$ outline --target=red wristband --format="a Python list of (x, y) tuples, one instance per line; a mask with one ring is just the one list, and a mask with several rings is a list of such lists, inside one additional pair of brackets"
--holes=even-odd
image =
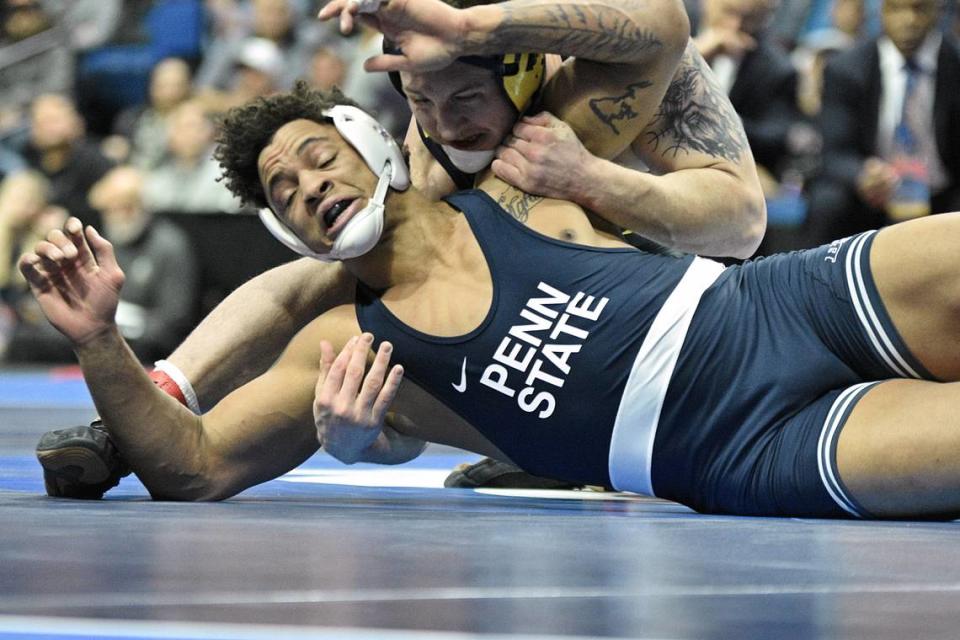
[(152, 370), (148, 375), (155, 385), (167, 394), (173, 397), (184, 406), (188, 406), (186, 399), (181, 389), (169, 375), (162, 371), (156, 370)]

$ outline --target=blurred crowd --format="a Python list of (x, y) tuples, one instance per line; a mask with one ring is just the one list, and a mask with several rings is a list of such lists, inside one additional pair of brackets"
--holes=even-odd
[[(220, 171), (211, 157), (216, 115), (231, 107), (289, 87), (300, 78), (321, 89), (336, 85), (377, 116), (398, 138), (404, 135), (411, 112), (385, 75), (363, 73), (362, 61), (381, 49), (380, 34), (363, 28), (349, 38), (314, 18), (323, 0), (0, 0), (0, 361), (66, 360), (70, 350), (42, 320), (14, 266), (20, 253), (71, 214), (100, 227), (115, 246), (128, 277), (117, 321), (141, 359), (161, 358), (175, 346), (194, 321), (197, 278), (195, 247), (171, 219), (180, 214), (247, 213), (217, 179)], [(951, 144), (960, 130), (960, 62), (958, 0), (686, 0), (695, 43), (741, 117), (761, 174), (768, 206), (769, 229), (759, 254), (813, 246), (851, 233), (918, 216), (960, 209), (960, 149)]]

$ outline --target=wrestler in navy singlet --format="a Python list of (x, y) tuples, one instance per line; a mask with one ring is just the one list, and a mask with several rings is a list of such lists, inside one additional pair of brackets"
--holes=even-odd
[(452, 195), (447, 201), (465, 214), (488, 263), (493, 283), (492, 305), (482, 325), (464, 336), (444, 338), (425, 335), (401, 323), (372, 292), (359, 288), (356, 309), (361, 329), (395, 345), (395, 360), (404, 364), (408, 377), (459, 414), (523, 469), (535, 474), (666, 497), (705, 512), (833, 517), (868, 515), (848, 492), (836, 469), (836, 442), (848, 414), (874, 381), (892, 378), (931, 378), (906, 347), (886, 313), (870, 273), (869, 256), (875, 231), (810, 250), (763, 259), (728, 268), (703, 258), (658, 256), (635, 250), (585, 247), (545, 237), (516, 221), (483, 192), (474, 190)]
[(480, 326), (462, 337), (442, 338), (425, 335), (401, 323), (373, 295), (361, 295), (356, 309), (362, 329), (394, 344), (395, 361), (404, 363), (407, 376), (461, 415), (515, 462), (529, 472), (598, 485), (608, 485), (608, 448), (616, 410), (634, 357), (660, 305), (685, 272), (693, 257), (675, 258), (651, 255), (631, 248), (589, 248), (542, 236), (515, 220), (482, 191), (464, 191), (446, 200), (465, 214), (488, 263), (493, 281), (493, 306)]

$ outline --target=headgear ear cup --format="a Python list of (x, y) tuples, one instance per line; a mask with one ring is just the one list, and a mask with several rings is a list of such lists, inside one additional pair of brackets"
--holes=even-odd
[[(508, 53), (501, 56), (466, 56), (457, 59), (461, 62), (492, 70), (500, 81), (500, 85), (508, 99), (520, 115), (524, 115), (533, 103), (543, 85), (545, 74), (545, 55), (538, 53)], [(385, 38), (382, 42), (382, 52), (393, 55), (402, 53), (401, 49), (393, 42)], [(388, 74), (392, 84), (401, 95), (405, 95), (399, 71)]]
[(503, 56), (502, 66), (503, 70), (501, 75), (503, 88), (508, 98), (517, 110), (518, 114), (523, 115), (529, 109), (542, 86), (545, 73), (545, 56), (537, 53), (511, 53)]
[(379, 177), (376, 189), (364, 210), (357, 212), (341, 232), (329, 253), (320, 254), (313, 251), (269, 208), (258, 211), (260, 218), (270, 233), (283, 244), (299, 254), (325, 261), (339, 260), (356, 257), (369, 251), (379, 239), (383, 226), (384, 201), (389, 187), (401, 192), (410, 186), (409, 172), (402, 151), (387, 131), (371, 116), (357, 107), (346, 105), (337, 105), (324, 111), (323, 115), (331, 119), (342, 138), (356, 150), (374, 174)]

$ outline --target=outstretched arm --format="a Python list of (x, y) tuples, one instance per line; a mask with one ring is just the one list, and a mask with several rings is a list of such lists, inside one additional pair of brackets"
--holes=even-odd
[(269, 270), (245, 283), (221, 302), (168, 358), (192, 384), (202, 407), (211, 407), (231, 391), (264, 372), (275, 360), (292, 337), (309, 322), (324, 312), (350, 300), (356, 281), (340, 264), (327, 264), (306, 257)]
[[(285, 472), (307, 458), (318, 446), (311, 408), (319, 367), (319, 339), (315, 333), (302, 331), (271, 370), (230, 395), (208, 413), (198, 417), (153, 385), (119, 334), (114, 319), (123, 277), (110, 244), (91, 228), (83, 229), (78, 219), (71, 218), (63, 231), (55, 230), (34, 251), (21, 258), (20, 267), (48, 320), (72, 342), (97, 408), (109, 432), (128, 463), (154, 497), (170, 499), (221, 499)], [(339, 345), (358, 331), (351, 307), (340, 307), (312, 325)]]

